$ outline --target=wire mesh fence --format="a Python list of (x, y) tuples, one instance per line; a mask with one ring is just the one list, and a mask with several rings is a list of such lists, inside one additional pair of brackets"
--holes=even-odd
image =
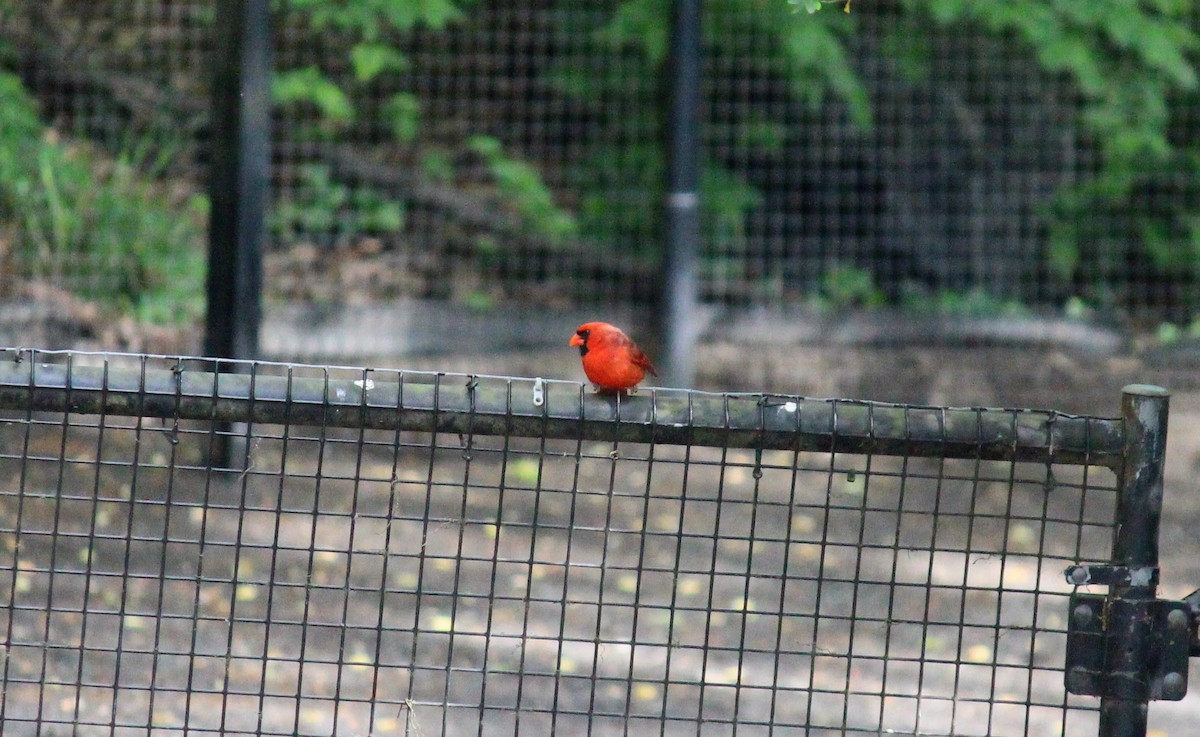
[(1064, 658), (1070, 590), (1062, 574), (1068, 563), (1111, 560), (1117, 486), (1126, 440), (1122, 421), (1027, 410), (951, 409), (779, 396), (654, 390), (621, 399), (591, 396), (577, 383), (486, 376), (16, 350), (0, 354), (0, 624), (5, 643), (0, 729), (6, 735), (254, 734), (259, 735), (747, 734), (1092, 735), (1099, 728), (1099, 700), (1065, 693)]
[[(890, 302), (920, 311), (943, 309), (980, 314), (1071, 305), (1075, 313), (1189, 321), (1195, 313), (1197, 214), (1195, 47), (1198, 18), (1191, 5), (1115, 6), (1088, 15), (1057, 7), (1046, 10), (1045, 35), (1026, 32), (1019, 14), (930, 3), (856, 3), (851, 12), (796, 13), (796, 2), (712, 3), (704, 7), (703, 210), (700, 274), (704, 300), (730, 306), (795, 304), (854, 307)], [(420, 299), (470, 310), (652, 301), (656, 294), (663, 186), (663, 57), (669, 24), (665, 4), (445, 0), (392, 13), (384, 3), (273, 2), (275, 130), (266, 295), (270, 304), (384, 306), (397, 299)], [(22, 120), (0, 144), (20, 152), (11, 180), (30, 183), (4, 190), (17, 229), (4, 258), (8, 298), (29, 280), (164, 321), (192, 318), (203, 283), (203, 194), (216, 2), (152, 0), (138, 3), (19, 0), (0, 7), (0, 69), (18, 85), (3, 98)], [(1061, 37), (1079, 45), (1070, 55), (1044, 45)]]

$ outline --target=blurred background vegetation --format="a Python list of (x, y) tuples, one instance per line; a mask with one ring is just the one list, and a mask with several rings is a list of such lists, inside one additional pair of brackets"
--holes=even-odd
[[(799, 0), (707, 0), (704, 21), (702, 295), (708, 303), (735, 308), (791, 304), (819, 310), (897, 308), (914, 313), (1093, 315), (1126, 326), (1192, 326), (1200, 310), (1200, 14), (1190, 0), (1007, 0), (860, 0), (814, 9)], [(571, 0), (275, 0), (273, 201), (266, 301), (363, 305), (410, 297), (485, 312), (506, 304), (552, 309), (592, 304), (652, 305), (662, 256), (663, 134), (670, 0), (578, 2)], [(193, 326), (203, 311), (206, 135), (214, 2), (156, 0), (12, 0), (0, 11), (0, 301), (68, 296), (147, 324)]]

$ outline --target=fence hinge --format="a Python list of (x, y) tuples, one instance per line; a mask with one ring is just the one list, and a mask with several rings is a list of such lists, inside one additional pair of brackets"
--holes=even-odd
[[(1065, 674), (1066, 688), (1071, 694), (1107, 697), (1139, 701), (1182, 699), (1187, 691), (1189, 656), (1200, 655), (1200, 640), (1197, 636), (1197, 625), (1200, 620), (1200, 594), (1200, 589), (1181, 601), (1127, 598), (1111, 593), (1107, 595), (1075, 593), (1070, 598)], [(1158, 579), (1158, 568), (1134, 568), (1096, 564), (1071, 566), (1065, 570), (1067, 582), (1074, 585), (1090, 584), (1124, 587), (1155, 586)]]

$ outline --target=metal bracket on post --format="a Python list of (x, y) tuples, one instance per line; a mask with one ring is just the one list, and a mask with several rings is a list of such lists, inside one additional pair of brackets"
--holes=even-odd
[[(1189, 655), (1200, 653), (1197, 638), (1197, 615), (1200, 611), (1200, 594), (1200, 590), (1188, 598), (1197, 601), (1129, 600), (1105, 595), (1077, 593), (1071, 596), (1066, 659), (1066, 688), (1069, 693), (1137, 701), (1182, 699), (1187, 691)], [(1092, 584), (1122, 586), (1157, 583), (1158, 569), (1135, 569), (1106, 565), (1069, 566), (1065, 573), (1067, 582), (1075, 585)], [(1109, 654), (1126, 648), (1125, 639), (1130, 636), (1142, 638), (1145, 643), (1144, 657), (1131, 669)]]

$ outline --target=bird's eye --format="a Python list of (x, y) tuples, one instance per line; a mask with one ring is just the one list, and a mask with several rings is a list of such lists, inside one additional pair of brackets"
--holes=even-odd
[(576, 332), (580, 337), (586, 340), (590, 334), (590, 330), (580, 330)]

